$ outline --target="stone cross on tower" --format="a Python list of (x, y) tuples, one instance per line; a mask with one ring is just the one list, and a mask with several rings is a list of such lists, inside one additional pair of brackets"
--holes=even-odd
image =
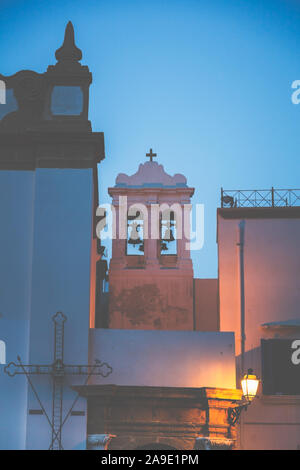
[(151, 147), (149, 153), (146, 153), (146, 157), (149, 157), (151, 162), (153, 161), (153, 157), (156, 157), (157, 155), (155, 152), (154, 154)]

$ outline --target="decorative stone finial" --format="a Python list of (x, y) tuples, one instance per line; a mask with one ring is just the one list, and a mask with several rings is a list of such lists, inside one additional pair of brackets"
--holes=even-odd
[(65, 62), (63, 61), (72, 62), (79, 62), (82, 58), (82, 52), (75, 44), (74, 34), (74, 30), (73, 25), (71, 21), (69, 21), (66, 27), (63, 45), (56, 51), (55, 56), (58, 62)]

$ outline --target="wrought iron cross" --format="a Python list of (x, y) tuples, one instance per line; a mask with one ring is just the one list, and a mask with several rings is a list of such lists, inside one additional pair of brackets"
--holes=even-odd
[(149, 157), (151, 162), (153, 161), (153, 157), (156, 157), (157, 155), (157, 154), (152, 152), (152, 148), (151, 147), (149, 153), (146, 153), (146, 157)]
[[(91, 375), (99, 375), (106, 378), (113, 370), (109, 364), (96, 360), (94, 365), (68, 365), (63, 363), (64, 355), (64, 324), (68, 317), (61, 312), (57, 312), (52, 318), (54, 322), (54, 359), (52, 364), (43, 365), (31, 364), (23, 365), (21, 359), (18, 355), (18, 364), (11, 362), (4, 368), (4, 372), (12, 377), (19, 374), (26, 375), (28, 381), (33, 391), (52, 430), (52, 438), (49, 449), (56, 450), (62, 450), (62, 428), (79, 397), (78, 394), (63, 421), (62, 416), (63, 393), (64, 379), (66, 375), (87, 375), (86, 385)], [(52, 397), (52, 418), (51, 421), (46, 411), (30, 378), (31, 375), (51, 375), (53, 384)]]

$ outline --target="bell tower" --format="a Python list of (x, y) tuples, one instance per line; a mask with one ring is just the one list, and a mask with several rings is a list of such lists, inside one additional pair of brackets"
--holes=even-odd
[(126, 329), (193, 330), (193, 268), (188, 244), (190, 231), (190, 201), (195, 189), (188, 187), (186, 178), (182, 174), (168, 175), (162, 165), (153, 160), (157, 155), (151, 150), (145, 155), (150, 159), (139, 166), (138, 170), (132, 177), (122, 173), (117, 176), (115, 186), (108, 189), (114, 210), (115, 227), (112, 245), (112, 255), (109, 271), (109, 327)]

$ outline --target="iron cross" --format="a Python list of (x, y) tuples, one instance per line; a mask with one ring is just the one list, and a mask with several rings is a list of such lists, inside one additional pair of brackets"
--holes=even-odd
[(157, 154), (152, 152), (152, 148), (150, 148), (150, 152), (148, 153), (146, 153), (146, 157), (149, 157), (151, 162), (153, 161), (153, 157), (156, 157), (157, 155)]
[[(12, 377), (19, 374), (24, 374), (26, 377), (52, 430), (52, 438), (49, 449), (56, 450), (62, 450), (62, 428), (70, 414), (78, 399), (79, 394), (75, 399), (69, 411), (63, 421), (62, 416), (62, 409), (64, 378), (67, 375), (88, 375), (84, 385), (86, 385), (91, 375), (99, 375), (106, 378), (112, 371), (112, 367), (107, 363), (96, 360), (94, 365), (68, 365), (63, 363), (64, 351), (64, 324), (68, 317), (61, 312), (57, 312), (52, 318), (54, 322), (54, 359), (52, 364), (42, 365), (31, 364), (25, 365), (21, 362), (21, 359), (18, 355), (18, 364), (11, 362), (4, 368), (4, 372)], [(46, 411), (30, 378), (31, 375), (51, 375), (53, 384), (52, 399), (52, 419), (50, 419)]]

